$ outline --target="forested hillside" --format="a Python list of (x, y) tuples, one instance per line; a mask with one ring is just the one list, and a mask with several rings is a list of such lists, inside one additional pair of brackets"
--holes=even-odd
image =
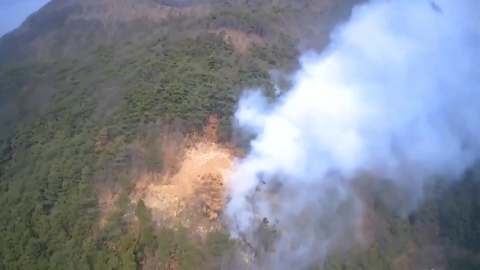
[[(206, 211), (205, 224), (214, 224), (211, 229), (198, 234), (198, 226), (176, 220), (162, 220), (151, 208), (147, 198), (134, 198), (142, 175), (152, 182), (179, 171), (178, 160), (184, 158), (190, 145), (199, 142), (217, 143), (237, 156), (241, 155), (236, 134), (231, 127), (232, 114), (242, 90), (260, 87), (274, 101), (277, 91), (288, 91), (289, 83), (282, 75), (297, 68), (299, 54), (306, 49), (322, 50), (328, 42), (328, 34), (334, 25), (348, 18), (351, 9), (360, 0), (275, 0), (193, 0), (189, 1), (157, 0), (64, 0), (52, 0), (47, 6), (30, 16), (17, 30), (0, 38), (0, 269), (247, 269), (248, 264), (237, 252), (241, 244), (230, 239), (216, 215), (222, 213), (209, 198), (198, 208)], [(312, 266), (312, 269), (480, 269), (480, 204), (478, 174), (472, 169), (459, 184), (451, 185), (439, 181), (419, 210), (407, 217), (399, 216), (375, 197), (369, 196), (369, 181), (358, 181), (358, 191), (365, 195), (365, 203), (368, 207), (365, 228), (369, 244), (332, 253), (323, 265)], [(277, 70), (277, 82), (281, 89), (276, 89), (270, 73)], [(101, 199), (107, 191), (112, 194), (107, 204)], [(388, 186), (380, 186), (386, 192), (396, 193)], [(219, 191), (212, 187), (206, 193)], [(178, 141), (178, 150), (171, 148)]]

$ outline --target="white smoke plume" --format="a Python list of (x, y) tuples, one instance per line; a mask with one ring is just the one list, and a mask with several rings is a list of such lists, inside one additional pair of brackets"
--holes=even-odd
[[(437, 176), (456, 180), (478, 158), (480, 145), (480, 103), (478, 47), (477, 25), (474, 20), (479, 10), (473, 0), (437, 0), (433, 2), (426, 0), (373, 1), (355, 8), (349, 21), (332, 32), (332, 44), (321, 54), (307, 53), (300, 58), (301, 69), (293, 75), (293, 88), (272, 105), (257, 91), (250, 91), (241, 98), (235, 117), (240, 128), (256, 135), (248, 155), (238, 164), (236, 173), (233, 177), (226, 214), (232, 221), (231, 232), (255, 247), (262, 246), (265, 251), (262, 260), (269, 266), (257, 266), (261, 269), (303, 269), (323, 258), (330, 247), (352, 240), (361, 221), (362, 208), (348, 182), (361, 171), (366, 171), (380, 179), (388, 179), (407, 192), (410, 202), (403, 211), (412, 210), (422, 198), (424, 182)], [(276, 227), (276, 241), (272, 244), (258, 235), (256, 219), (265, 218)]]

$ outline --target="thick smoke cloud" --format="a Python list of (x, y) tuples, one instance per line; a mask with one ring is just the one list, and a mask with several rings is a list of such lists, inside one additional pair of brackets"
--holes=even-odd
[(36, 11), (49, 2), (51, 0), (0, 0), (0, 37), (16, 28), (32, 13)]
[[(260, 269), (302, 269), (323, 258), (329, 248), (351, 243), (354, 237), (361, 237), (359, 230), (362, 214), (362, 205), (348, 183), (360, 172), (367, 172), (377, 178), (392, 181), (408, 196), (408, 204), (402, 206), (404, 213), (413, 210), (422, 198), (424, 183), (433, 178), (458, 179), (467, 168), (472, 165), (480, 152), (480, 104), (477, 25), (474, 20), (478, 10), (473, 0), (442, 1), (398, 0), (394, 1), (375, 1), (355, 8), (349, 21), (332, 33), (332, 43), (323, 54), (307, 53), (300, 58), (301, 68), (293, 77), (294, 87), (274, 104), (269, 104), (259, 91), (250, 91), (240, 100), (235, 117), (240, 128), (256, 135), (251, 144), (251, 151), (238, 165), (236, 173), (233, 177), (226, 214), (232, 221), (232, 234), (246, 241), (260, 257), (259, 249), (265, 250), (262, 260), (269, 267), (259, 266)], [(257, 236), (258, 224), (253, 221), (264, 218), (276, 226), (275, 243), (269, 253), (268, 242)]]

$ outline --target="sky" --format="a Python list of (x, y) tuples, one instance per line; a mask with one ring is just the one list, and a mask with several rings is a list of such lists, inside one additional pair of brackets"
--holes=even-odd
[(36, 11), (50, 1), (48, 0), (0, 0), (0, 37), (18, 27), (30, 14)]

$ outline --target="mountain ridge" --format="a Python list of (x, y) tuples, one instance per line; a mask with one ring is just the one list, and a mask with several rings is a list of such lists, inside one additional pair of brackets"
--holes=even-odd
[[(32, 56), (36, 59), (50, 58), (55, 55), (65, 57), (80, 52), (92, 45), (106, 45), (120, 42), (129, 36), (133, 39), (144, 40), (148, 34), (150, 39), (167, 37), (171, 39), (171, 35), (193, 36), (206, 30), (215, 30), (236, 27), (238, 31), (249, 33), (254, 32), (263, 38), (263, 34), (272, 42), (276, 40), (279, 33), (292, 36), (299, 41), (308, 37), (323, 39), (328, 36), (328, 26), (323, 18), (335, 9), (340, 10), (362, 1), (354, 0), (333, 1), (329, 0), (319, 1), (305, 0), (294, 3), (284, 0), (271, 1), (239, 0), (219, 1), (215, 0), (187, 1), (174, 5), (175, 1), (126, 1), (103, 0), (99, 1), (79, 1), (73, 0), (65, 1), (53, 0), (25, 20), (20, 27), (0, 38), (0, 59), (24, 59)], [(305, 34), (302, 29), (307, 25), (313, 27)], [(315, 34), (311, 30), (327, 28)], [(326, 41), (319, 42), (324, 46)], [(267, 16), (255, 15), (262, 13)], [(299, 15), (307, 11), (309, 15), (305, 14)], [(349, 16), (346, 12), (344, 19)]]

